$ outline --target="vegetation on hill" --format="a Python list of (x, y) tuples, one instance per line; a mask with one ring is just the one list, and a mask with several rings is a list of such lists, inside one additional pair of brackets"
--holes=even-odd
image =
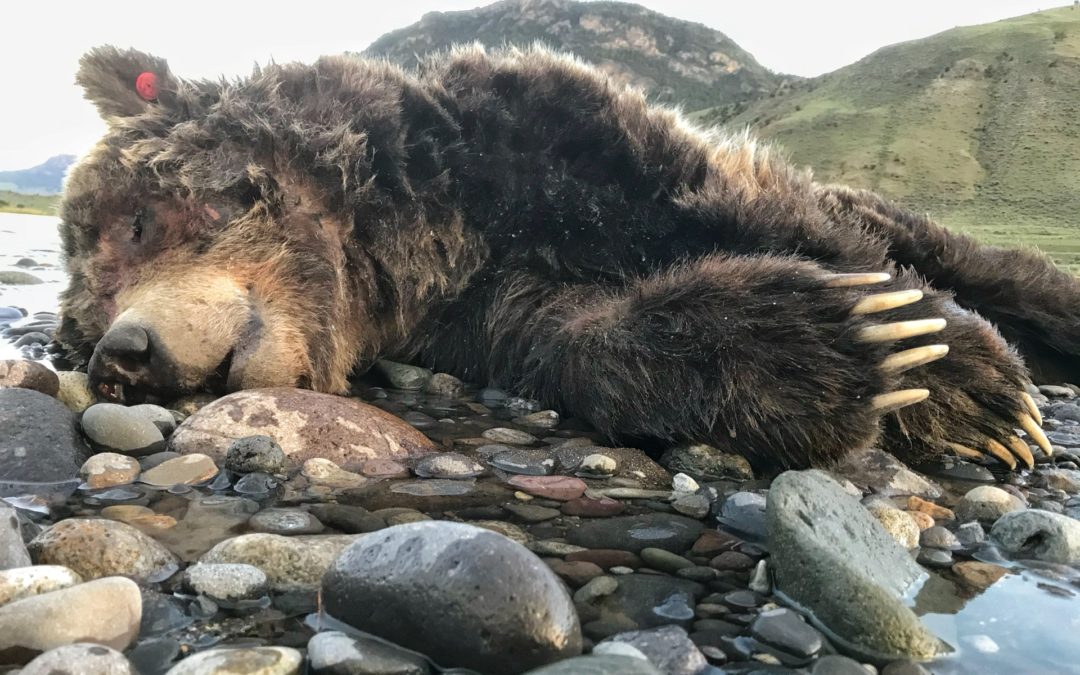
[(733, 117), (727, 109), (712, 109), (696, 114), (701, 122), (754, 127), (760, 135), (781, 145), (797, 163), (813, 167), (817, 178), (874, 189), (914, 209), (927, 211), (945, 225), (965, 230), (993, 244), (1035, 244), (1066, 265), (1080, 272), (1080, 8), (1070, 6), (989, 24), (958, 28), (924, 39), (886, 47), (856, 63), (815, 79), (801, 82), (784, 95), (760, 100)]
[(574, 53), (623, 80), (646, 89), (656, 101), (679, 104), (691, 110), (712, 106), (737, 108), (745, 102), (772, 93), (790, 79), (772, 73), (722, 33), (700, 24), (675, 19), (636, 5), (618, 2), (575, 2), (571, 0), (505, 0), (476, 10), (428, 13), (417, 24), (383, 35), (365, 50), (366, 55), (383, 56), (407, 66), (414, 66), (421, 57), (461, 43), (481, 42), (488, 46), (527, 45), (537, 41)]
[(57, 211), (58, 195), (45, 195), (25, 194), (8, 191), (0, 191), (0, 212), (17, 213), (40, 215), (55, 215)]

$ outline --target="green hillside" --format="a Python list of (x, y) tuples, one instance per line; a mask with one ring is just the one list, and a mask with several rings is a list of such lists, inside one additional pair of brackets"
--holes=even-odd
[(21, 213), (39, 215), (55, 215), (57, 211), (57, 204), (59, 197), (55, 195), (42, 195), (15, 193), (10, 191), (0, 190), (0, 212)]
[(854, 64), (815, 79), (796, 84), (788, 94), (759, 101), (732, 118), (719, 108), (696, 114), (703, 121), (735, 127), (750, 125), (762, 136), (781, 144), (797, 163), (812, 166), (819, 179), (873, 188), (915, 209), (928, 211), (945, 225), (966, 230), (990, 242), (1014, 245), (1020, 242), (1037, 245), (1064, 264), (1080, 272), (1080, 8), (1066, 7), (990, 24), (958, 28), (924, 39), (886, 47)]

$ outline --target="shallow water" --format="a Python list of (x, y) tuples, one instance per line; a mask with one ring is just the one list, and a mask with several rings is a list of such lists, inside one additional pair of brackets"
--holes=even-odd
[[(26, 272), (40, 279), (45, 283), (28, 285), (10, 285), (0, 284), (0, 307), (7, 306), (19, 307), (31, 313), (44, 311), (57, 312), (59, 294), (66, 284), (67, 279), (60, 262), (60, 238), (58, 230), (59, 221), (56, 217), (19, 214), (0, 213), (0, 270)], [(0, 359), (19, 358), (23, 355), (6, 340), (0, 340)], [(16, 267), (15, 263), (23, 258), (30, 258), (39, 264), (33, 267)]]

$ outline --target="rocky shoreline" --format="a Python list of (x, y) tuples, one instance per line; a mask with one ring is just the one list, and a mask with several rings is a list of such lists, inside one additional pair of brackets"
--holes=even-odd
[[(930, 672), (1076, 672), (1080, 660), (1074, 637), (1080, 617), (1080, 388), (1063, 385), (1033, 389), (1056, 453), (1048, 457), (1032, 443), (1036, 470), (1014, 475), (955, 459), (914, 471), (878, 450), (827, 471), (788, 472), (771, 481), (754, 475), (746, 461), (700, 445), (672, 448), (657, 461), (637, 449), (609, 447), (586, 426), (529, 401), (403, 364), (384, 363), (346, 399), (297, 390), (259, 390), (129, 407), (96, 403), (81, 373), (54, 372), (40, 363), (56, 317), (0, 307), (0, 328), (28, 359), (0, 364), (0, 673), (313, 673), (420, 674), (437, 672), (645, 674), (782, 673), (903, 675)], [(1042, 618), (1041, 625), (1009, 624), (1024, 608), (980, 600), (1018, 592)]]

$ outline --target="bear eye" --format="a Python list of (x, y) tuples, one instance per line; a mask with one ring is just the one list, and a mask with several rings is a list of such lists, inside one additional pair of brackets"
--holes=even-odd
[(142, 208), (136, 212), (131, 224), (131, 238), (132, 242), (137, 243), (141, 242), (144, 228), (145, 212)]

